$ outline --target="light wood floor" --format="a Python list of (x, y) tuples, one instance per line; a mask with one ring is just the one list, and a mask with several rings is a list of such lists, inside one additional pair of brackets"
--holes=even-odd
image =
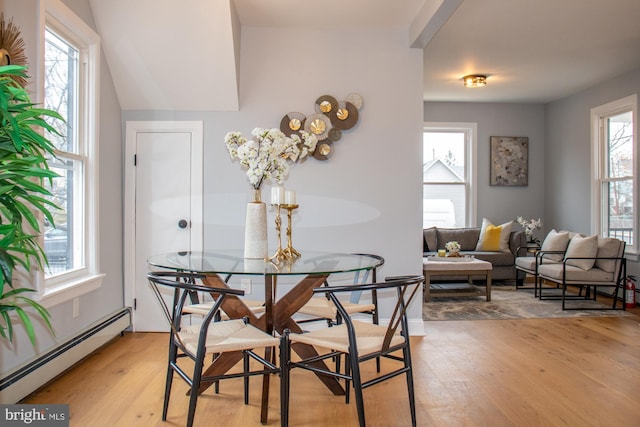
[[(412, 338), (412, 352), (414, 359), (418, 426), (638, 426), (640, 422), (640, 316), (627, 317), (426, 322), (426, 336)], [(167, 423), (160, 420), (166, 359), (166, 335), (157, 333), (126, 333), (92, 355), (82, 363), (26, 399), (22, 403), (64, 403), (70, 405), (70, 425), (80, 427), (183, 426), (186, 420), (186, 385), (179, 379), (175, 380)], [(354, 404), (345, 405), (342, 397), (332, 396), (310, 372), (293, 371), (290, 426), (357, 426)], [(260, 380), (252, 380), (250, 405), (242, 405), (241, 379), (222, 383), (220, 395), (215, 395), (211, 388), (199, 398), (195, 426), (259, 426)], [(369, 426), (408, 426), (410, 422), (404, 378), (400, 377), (365, 390), (367, 420)], [(272, 381), (269, 425), (279, 425), (278, 379)]]

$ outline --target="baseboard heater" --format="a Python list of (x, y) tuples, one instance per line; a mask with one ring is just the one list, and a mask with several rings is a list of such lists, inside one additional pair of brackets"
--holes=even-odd
[(124, 308), (99, 321), (66, 342), (62, 343), (52, 350), (38, 357), (4, 377), (0, 379), (0, 404), (11, 404), (16, 403), (84, 358), (131, 326), (131, 308)]

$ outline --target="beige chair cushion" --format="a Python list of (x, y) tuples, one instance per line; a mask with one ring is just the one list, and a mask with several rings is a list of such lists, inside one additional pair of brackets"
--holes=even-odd
[[(208, 302), (198, 304), (186, 305), (183, 308), (183, 314), (192, 314), (204, 316), (208, 314), (214, 304), (213, 300)], [(241, 299), (249, 308), (254, 314), (257, 314), (265, 312), (265, 307), (263, 301), (255, 300), (251, 300)], [(221, 311), (221, 318), (224, 320), (229, 318), (227, 314)]]
[[(523, 270), (530, 272), (535, 273), (536, 269), (536, 257), (524, 256), (526, 257), (520, 257), (516, 258), (515, 263), (516, 267)], [(546, 264), (557, 264), (557, 261), (550, 260), (545, 258), (543, 261), (537, 261)]]
[[(571, 239), (568, 246), (565, 254), (566, 264), (569, 265), (575, 266), (584, 270), (589, 270), (594, 266), (596, 257), (598, 253), (598, 235), (594, 235), (588, 237), (576, 236)], [(591, 259), (568, 259), (572, 257), (578, 257), (593, 258)]]
[[(593, 268), (589, 270), (585, 270), (575, 266), (567, 265), (566, 268), (566, 284), (588, 284), (586, 283), (596, 284), (600, 283), (604, 286), (610, 286), (615, 285), (614, 274), (597, 268)], [(538, 272), (541, 277), (552, 280), (558, 283), (562, 283), (563, 277), (563, 263), (546, 263), (538, 266)]]
[[(541, 246), (541, 251), (558, 251), (562, 252), (566, 251), (567, 247), (569, 243), (569, 232), (558, 232), (553, 228), (547, 235), (544, 240)], [(549, 254), (545, 256), (545, 260), (562, 261), (564, 255), (560, 254)]]
[[(245, 324), (243, 320), (239, 319), (216, 322), (211, 322), (208, 331), (206, 342), (206, 354), (234, 351), (248, 350), (253, 348), (272, 347), (279, 346), (279, 339), (270, 335), (259, 329), (249, 324)], [(193, 354), (197, 353), (198, 340), (201, 327), (198, 325), (190, 325), (182, 328), (178, 334), (180, 339), (188, 351)]]
[[(620, 257), (624, 254), (621, 253), (622, 245), (622, 241), (618, 239), (599, 237), (598, 240), (598, 247), (597, 256), (604, 258)], [(597, 259), (594, 266), (608, 272), (614, 272), (616, 268), (616, 263), (619, 262), (615, 260)]]
[[(345, 324), (339, 325), (302, 334), (290, 334), (290, 338), (292, 342), (299, 342), (328, 349), (349, 353), (349, 342), (347, 332), (347, 328)], [(355, 329), (358, 351), (358, 355), (363, 356), (381, 350), (383, 343), (387, 327), (358, 321), (354, 319), (353, 324)], [(396, 334), (392, 337), (390, 346), (392, 346), (402, 343), (404, 339), (397, 330)]]
[[(298, 311), (298, 313), (321, 318), (328, 319), (335, 319), (337, 314), (337, 310), (334, 303), (323, 296), (313, 297)], [(348, 314), (368, 312), (375, 310), (375, 304), (365, 304), (353, 303), (346, 301), (341, 301), (342, 306), (344, 307)]]
[(483, 220), (479, 238), (475, 250), (478, 251), (502, 251), (504, 252), (509, 251), (509, 239), (513, 225), (513, 220), (498, 226), (493, 224), (487, 219), (483, 217)]

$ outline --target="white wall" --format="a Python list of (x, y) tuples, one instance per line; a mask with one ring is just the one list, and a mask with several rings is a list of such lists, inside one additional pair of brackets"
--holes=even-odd
[[(477, 154), (478, 182), (477, 225), (481, 225), (483, 216), (497, 224), (513, 220), (518, 216), (542, 218), (546, 227), (547, 221), (544, 210), (545, 168), (545, 137), (544, 106), (539, 104), (473, 103), (443, 102), (424, 102), (424, 122), (470, 122), (477, 123)], [(490, 136), (516, 136), (529, 138), (529, 175), (528, 186), (490, 186)]]

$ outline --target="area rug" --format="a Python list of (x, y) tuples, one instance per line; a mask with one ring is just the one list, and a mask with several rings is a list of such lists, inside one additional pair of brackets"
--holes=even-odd
[[(431, 302), (423, 303), (423, 320), (427, 321), (448, 320), (489, 320), (512, 319), (588, 317), (635, 316), (622, 310), (561, 310), (561, 300), (540, 300), (533, 295), (533, 290), (523, 289), (516, 290), (514, 286), (493, 286), (491, 294), (491, 301), (487, 302), (485, 297), (432, 298)], [(571, 304), (580, 304), (595, 308), (608, 306), (596, 301), (570, 301)]]

